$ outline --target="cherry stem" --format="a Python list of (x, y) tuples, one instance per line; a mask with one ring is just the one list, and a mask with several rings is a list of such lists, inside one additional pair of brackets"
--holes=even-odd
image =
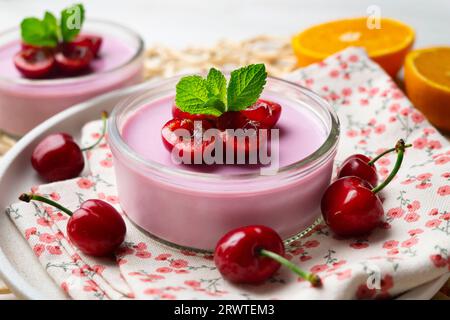
[(288, 268), (302, 278), (308, 281), (315, 287), (320, 287), (322, 283), (320, 278), (318, 275), (301, 270), (300, 268), (290, 261), (276, 253), (264, 249), (260, 249), (259, 254), (262, 256), (267, 257), (276, 261), (282, 265)]
[[(398, 151), (397, 147), (396, 147), (389, 149), (381, 153), (374, 158), (369, 161), (368, 164), (372, 166), (375, 162), (385, 155), (394, 151)], [(403, 147), (406, 148), (412, 147), (412, 144), (407, 144)]]
[(403, 139), (400, 139), (397, 143), (395, 149), (397, 152), (397, 159), (393, 169), (387, 178), (380, 184), (371, 190), (374, 194), (378, 193), (380, 191), (385, 187), (391, 182), (398, 172), (401, 166), (404, 156), (405, 149), (406, 147), (405, 143)]
[(105, 137), (107, 125), (108, 113), (105, 111), (103, 111), (101, 115), (102, 121), (103, 123), (102, 132), (100, 136), (95, 143), (90, 146), (86, 147), (81, 149), (82, 152), (87, 151), (92, 149), (96, 147), (103, 139)]
[(19, 200), (29, 203), (31, 200), (42, 202), (50, 205), (64, 212), (70, 216), (72, 216), (73, 212), (61, 205), (57, 203), (56, 202), (42, 196), (30, 193), (24, 193), (19, 196)]

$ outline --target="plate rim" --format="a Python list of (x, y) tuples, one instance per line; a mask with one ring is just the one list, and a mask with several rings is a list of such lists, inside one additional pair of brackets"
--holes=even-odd
[[(103, 101), (114, 98), (122, 98), (139, 90), (148, 86), (153, 81), (144, 81), (143, 83), (109, 92), (70, 107), (46, 120), (34, 128), (26, 134), (4, 155), (0, 161), (0, 181), (7, 170), (21, 152), (37, 137), (53, 126), (66, 119)], [(14, 294), (19, 298), (36, 300), (45, 299), (49, 299), (45, 295), (41, 293), (28, 283), (17, 271), (8, 259), (0, 245), (0, 275), (3, 281)]]

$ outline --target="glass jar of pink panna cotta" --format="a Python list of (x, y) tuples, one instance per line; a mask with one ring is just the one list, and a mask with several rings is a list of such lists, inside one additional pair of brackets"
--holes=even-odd
[(248, 225), (263, 225), (273, 228), (288, 242), (295, 240), (311, 230), (319, 222), (321, 197), (330, 182), (339, 138), (339, 122), (335, 112), (329, 103), (310, 90), (288, 81), (269, 77), (261, 98), (279, 103), (282, 107), (281, 117), (276, 126), (278, 130), (278, 166), (267, 171), (267, 166), (226, 164), (179, 164), (174, 162), (171, 153), (166, 150), (161, 139), (161, 128), (172, 118), (171, 109), (174, 102), (176, 85), (181, 77), (174, 77), (158, 83), (151, 83), (141, 88), (139, 92), (116, 106), (108, 122), (108, 140), (112, 151), (118, 191), (121, 207), (132, 222), (151, 236), (165, 243), (190, 250), (212, 251), (220, 238), (233, 229)]
[(140, 36), (133, 31), (116, 23), (99, 20), (88, 20), (84, 23), (82, 33), (101, 36), (103, 40), (99, 58), (94, 59), (91, 64), (91, 70), (88, 74), (71, 77), (60, 77), (52, 79), (25, 79), (14, 66), (13, 57), (21, 48), (20, 28), (15, 28), (0, 34), (0, 129), (13, 136), (22, 136), (40, 123), (71, 106), (110, 91), (139, 83), (143, 80), (143, 62), (144, 44)]

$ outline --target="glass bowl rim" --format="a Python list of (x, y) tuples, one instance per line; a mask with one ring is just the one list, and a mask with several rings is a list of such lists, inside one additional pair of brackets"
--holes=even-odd
[[(292, 170), (301, 169), (303, 166), (303, 170), (295, 171), (295, 174), (306, 174), (318, 167), (333, 155), (337, 147), (340, 134), (340, 124), (339, 119), (332, 105), (313, 91), (307, 88), (288, 80), (282, 79), (278, 77), (268, 76), (268, 81), (273, 81), (281, 83), (284, 85), (292, 86), (325, 108), (331, 120), (331, 125), (328, 136), (319, 148), (305, 158), (293, 163), (279, 168), (277, 172), (273, 175), (262, 175), (258, 172), (254, 173), (226, 174), (202, 173), (169, 167), (155, 161), (143, 158), (124, 141), (120, 133), (117, 123), (117, 119), (123, 111), (137, 99), (146, 94), (143, 90), (148, 91), (169, 84), (187, 74), (181, 74), (155, 82), (147, 82), (140, 85), (140, 90), (136, 93), (120, 101), (114, 108), (109, 118), (107, 128), (108, 134), (108, 138), (111, 148), (116, 148), (119, 152), (124, 153), (126, 157), (142, 165), (145, 169), (156, 170), (172, 177), (193, 178), (214, 182), (213, 181), (223, 182), (227, 180), (231, 181), (242, 180), (248, 180), (270, 178), (277, 177), (283, 174), (289, 174)], [(200, 75), (206, 76), (206, 73), (197, 73)]]
[[(87, 19), (87, 22), (99, 23), (108, 26), (116, 27), (124, 31), (129, 35), (136, 40), (138, 44), (135, 53), (127, 60), (123, 63), (111, 69), (86, 75), (75, 77), (70, 77), (58, 79), (37, 79), (15, 78), (0, 76), (0, 82), (5, 82), (33, 86), (57, 85), (76, 84), (94, 80), (106, 74), (110, 74), (120, 70), (134, 63), (144, 53), (144, 41), (138, 33), (131, 29), (119, 23), (104, 19)], [(19, 31), (19, 27), (13, 27), (1, 32), (0, 33), (0, 39), (8, 34)]]

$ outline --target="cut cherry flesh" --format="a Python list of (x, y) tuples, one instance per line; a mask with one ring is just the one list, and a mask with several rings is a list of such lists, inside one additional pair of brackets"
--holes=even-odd
[(181, 111), (174, 103), (172, 106), (172, 114), (173, 118), (177, 119), (181, 119), (200, 120), (210, 120), (214, 121), (218, 118), (217, 117), (213, 115), (199, 114), (189, 114), (191, 113)]
[(32, 154), (31, 161), (33, 168), (38, 172), (41, 177), (50, 182), (69, 179), (76, 177), (81, 173), (84, 167), (84, 160), (82, 152), (78, 144), (74, 141), (73, 137), (66, 133), (55, 133), (57, 134), (52, 134), (43, 139), (35, 148)]
[[(182, 158), (186, 153), (193, 157), (195, 153), (204, 151), (210, 144), (214, 143), (214, 138), (204, 140), (203, 135), (206, 130), (213, 128), (212, 122), (205, 120), (175, 119), (172, 119), (164, 125), (161, 131), (162, 140), (166, 148), (171, 152), (175, 147), (179, 152), (179, 154)], [(196, 139), (200, 139), (201, 143), (196, 142)]]
[(257, 123), (251, 121), (244, 115), (241, 112), (229, 111), (225, 112), (218, 117), (216, 123), (218, 129), (224, 131), (227, 129), (255, 129), (255, 130), (259, 128)]
[(240, 111), (243, 115), (249, 119), (249, 120), (254, 121), (259, 123), (259, 127), (265, 129), (269, 129), (274, 127), (278, 121), (280, 117), (282, 108), (280, 104), (270, 101), (262, 99), (258, 99), (256, 103), (249, 107), (244, 110)]
[(79, 34), (71, 43), (70, 41), (70, 45), (86, 47), (90, 49), (93, 54), (94, 57), (97, 57), (99, 53), (103, 40), (102, 37), (94, 35), (84, 34)]
[(378, 178), (377, 171), (375, 165), (370, 165), (369, 162), (371, 159), (364, 155), (360, 154), (354, 154), (344, 160), (344, 161), (340, 167), (338, 173), (339, 178), (350, 176), (356, 176), (366, 181), (374, 188), (378, 183)]
[(258, 284), (270, 278), (281, 266), (278, 262), (266, 257), (260, 256), (259, 250), (264, 249), (275, 253), (281, 256), (285, 253), (283, 242), (279, 235), (273, 230), (264, 226), (249, 226), (239, 228), (228, 233), (220, 239), (215, 249), (214, 257), (214, 261), (219, 271), (223, 277), (232, 282), (239, 283), (243, 283)]
[(69, 44), (64, 44), (62, 50), (61, 50), (55, 54), (55, 58), (58, 68), (62, 71), (66, 73), (72, 74), (76, 74), (86, 70), (89, 66), (94, 56), (92, 52), (88, 47), (75, 45), (68, 43)]
[(28, 48), (17, 53), (14, 57), (14, 63), (16, 67), (25, 77), (34, 79), (38, 78), (42, 78), (46, 77), (51, 74), (55, 66), (55, 60), (53, 56), (52, 52), (46, 49), (38, 48)]
[(347, 237), (365, 235), (381, 224), (384, 214), (383, 207), (378, 195), (372, 192), (372, 187), (367, 181), (355, 176), (351, 176), (338, 179), (331, 184), (326, 190), (321, 201), (321, 210), (325, 221), (330, 228), (338, 235)]
[(80, 208), (74, 211), (67, 225), (67, 233), (69, 238), (83, 253), (94, 256), (103, 256), (111, 254), (121, 245), (124, 240), (126, 232), (126, 226), (122, 216), (118, 213), (116, 209), (107, 203), (101, 200), (87, 200), (81, 204)]
[[(253, 152), (257, 152), (259, 145), (259, 123), (250, 120), (240, 112), (226, 112), (217, 118), (217, 129), (224, 131), (222, 137), (225, 147), (229, 148), (231, 143), (233, 144), (235, 160), (241, 153), (246, 156)], [(227, 130), (229, 129), (235, 130), (230, 134)], [(228, 152), (226, 148), (224, 152)]]
[[(221, 138), (226, 148), (225, 153), (231, 145), (234, 149), (235, 159), (238, 154), (243, 154), (247, 157), (251, 152), (255, 151), (256, 156), (260, 145), (259, 129), (271, 129), (276, 124), (280, 117), (282, 107), (277, 103), (266, 100), (260, 99), (254, 104), (243, 111), (230, 111), (222, 113), (219, 117), (210, 115), (196, 114), (191, 114), (180, 110), (176, 105), (172, 104), (172, 114), (175, 119), (183, 120), (207, 120), (213, 122), (217, 129), (222, 130)], [(170, 151), (173, 147), (173, 143), (169, 143), (163, 138), (164, 143)], [(235, 132), (231, 135), (226, 129), (243, 129), (243, 131)], [(267, 132), (267, 137), (269, 137), (270, 132)]]

